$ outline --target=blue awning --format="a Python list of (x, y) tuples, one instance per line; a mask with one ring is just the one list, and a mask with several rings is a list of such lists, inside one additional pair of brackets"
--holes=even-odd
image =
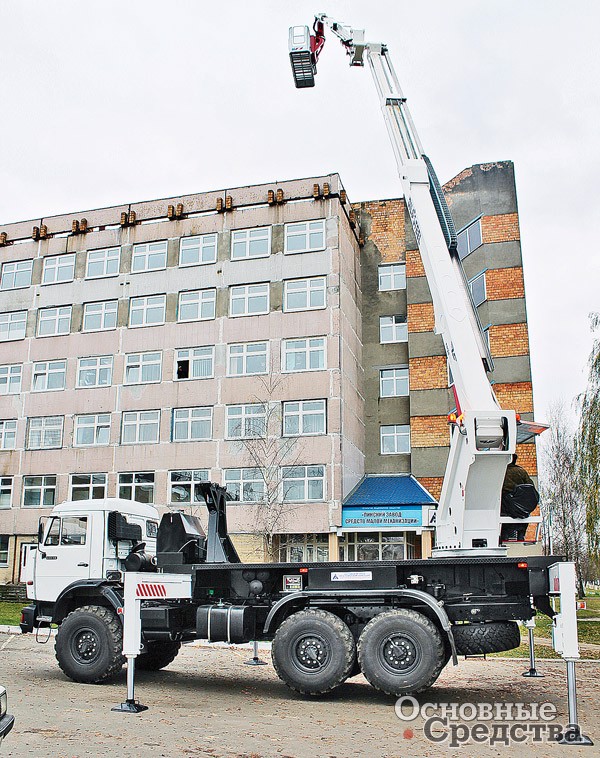
[(344, 501), (343, 507), (362, 506), (377, 506), (436, 505), (436, 501), (414, 477), (410, 475), (367, 475), (363, 479)]

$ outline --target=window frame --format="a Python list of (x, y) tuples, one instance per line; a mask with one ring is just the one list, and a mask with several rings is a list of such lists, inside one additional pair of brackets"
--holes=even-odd
[[(19, 363), (15, 363), (13, 364), (0, 364), (0, 396), (14, 395), (22, 393), (23, 364)], [(18, 390), (11, 390), (11, 385), (13, 382), (15, 376), (18, 376)], [(17, 373), (11, 370), (17, 368)], [(4, 386), (6, 386), (6, 392), (3, 391)]]
[[(236, 468), (226, 468), (223, 472), (223, 483), (226, 488), (230, 485), (239, 483), (238, 491), (240, 495), (239, 500), (232, 497), (228, 498), (229, 502), (236, 503), (263, 503), (266, 493), (266, 483), (259, 467), (238, 467)], [(247, 488), (257, 484), (262, 484), (262, 492), (257, 492), (257, 497), (253, 497), (248, 499), (244, 497), (247, 491)], [(239, 478), (228, 478), (228, 474), (240, 471)], [(252, 475), (248, 474), (247, 478), (244, 478), (244, 472), (257, 472)], [(234, 493), (228, 492), (230, 496)]]
[[(214, 378), (215, 362), (215, 345), (208, 346), (200, 346), (189, 348), (180, 348), (175, 350), (174, 373), (174, 381), (186, 381), (207, 379)], [(179, 354), (188, 353), (192, 353), (199, 350), (210, 350), (210, 365), (211, 369), (210, 374), (203, 376), (195, 376), (191, 375), (194, 363), (206, 360), (204, 356), (191, 355), (187, 357)], [(183, 364), (184, 360), (188, 362), (188, 376), (179, 376), (180, 370), (179, 363)], [(181, 372), (183, 375), (183, 365), (181, 365)]]
[[(470, 222), (457, 232), (457, 250), (458, 256), (461, 261), (484, 244), (483, 241), (483, 233), (481, 222), (483, 216), (481, 215)], [(474, 236), (473, 231), (476, 227), (479, 233)], [(464, 243), (466, 240), (466, 246)]]
[[(135, 353), (129, 353), (125, 354), (123, 379), (123, 386), (129, 386), (151, 384), (159, 384), (162, 380), (162, 368), (163, 358), (162, 351), (147, 351)], [(158, 378), (147, 380), (143, 380), (144, 369), (150, 368), (158, 366)], [(136, 382), (128, 379), (128, 369), (136, 369), (139, 373), (139, 378)], [(154, 360), (150, 360), (149, 356), (159, 356)], [(138, 358), (137, 362), (133, 359)]]
[[(178, 265), (181, 268), (200, 265), (209, 265), (217, 262), (218, 233), (206, 233), (206, 234), (183, 237), (180, 238)], [(200, 240), (198, 248), (201, 257), (205, 246), (204, 243), (204, 238), (214, 238), (214, 243), (211, 245), (207, 243), (206, 248), (214, 247), (214, 258), (210, 260), (205, 260), (199, 259), (198, 261), (182, 263), (182, 259), (184, 251), (184, 241)]]
[[(129, 328), (139, 328), (160, 326), (166, 324), (166, 293), (138, 296), (131, 297), (129, 303), (129, 315), (128, 324)], [(162, 305), (160, 306), (162, 310), (162, 321), (147, 322), (147, 315), (149, 307), (156, 308), (157, 305), (149, 306), (149, 300), (162, 298)], [(142, 322), (138, 324), (132, 323), (132, 318), (134, 311), (143, 313), (143, 318)], [(143, 307), (133, 306), (139, 302), (143, 302)]]
[[(192, 407), (172, 408), (172, 419), (171, 442), (191, 442), (210, 441), (213, 437), (213, 406), (194, 406)], [(195, 421), (203, 423), (208, 422), (208, 436), (193, 436), (192, 432)], [(181, 426), (185, 424), (186, 436), (182, 438), (177, 436), (177, 428)], [(198, 413), (203, 411), (203, 414)]]
[[(88, 302), (84, 304), (82, 326), (82, 333), (88, 333), (115, 330), (117, 328), (118, 320), (118, 299), (111, 299), (111, 300)], [(90, 328), (86, 326), (86, 318), (95, 318), (100, 315), (100, 327)], [(88, 309), (94, 306), (100, 306), (100, 313), (89, 313)], [(106, 325), (106, 320), (114, 315), (114, 324)]]
[(0, 450), (16, 450), (17, 424), (18, 419), (0, 419)]
[[(27, 418), (26, 450), (60, 449), (63, 445), (64, 427), (64, 416), (60, 415), (50, 415), (48, 416), (36, 416)], [(32, 427), (32, 422), (37, 422), (42, 421), (39, 426), (40, 442), (43, 442), (46, 436), (51, 436), (52, 432), (60, 431), (59, 444), (53, 445), (47, 445), (41, 444), (34, 447), (31, 443), (31, 436), (36, 427)], [(50, 421), (59, 419), (61, 424), (56, 424), (56, 427), (51, 426)]]
[[(394, 424), (390, 425), (380, 425), (380, 455), (399, 455), (410, 454), (411, 450), (411, 446), (410, 425)], [(389, 438), (394, 438), (394, 451), (384, 451), (384, 440)], [(408, 439), (408, 450), (398, 450), (398, 439)], [(409, 430), (406, 432), (400, 432), (395, 431), (391, 433), (383, 431), (387, 429), (402, 429)]]
[[(281, 344), (281, 373), (293, 373), (322, 371), (327, 370), (327, 340), (326, 336), (316, 336), (312, 337), (295, 337), (282, 339)], [(310, 343), (317, 340), (322, 340), (323, 365), (315, 368), (310, 367), (312, 352), (316, 353), (321, 350), (310, 346)], [(288, 353), (297, 355), (304, 354), (306, 358), (305, 362), (306, 366), (303, 368), (288, 368)], [(306, 347), (302, 350), (288, 350), (288, 343), (304, 342)]]
[[(410, 393), (410, 387), (409, 368), (406, 366), (390, 366), (379, 368), (380, 379), (379, 384), (379, 397), (383, 398), (408, 397)], [(383, 386), (385, 381), (389, 382), (390, 380), (393, 382), (394, 390), (396, 390), (399, 382), (406, 381), (406, 392), (387, 394), (383, 394)], [(393, 377), (383, 377), (384, 372), (394, 372)], [(397, 372), (402, 372), (403, 376), (397, 376)]]
[[(52, 392), (65, 390), (66, 386), (67, 359), (56, 359), (58, 360), (40, 361), (34, 362), (32, 368), (31, 393), (46, 392)], [(62, 374), (62, 386), (51, 387), (49, 386), (51, 375), (58, 375)], [(43, 387), (36, 387), (36, 378), (45, 376), (45, 382)], [(56, 367), (62, 365), (62, 369)]]
[[(406, 289), (406, 263), (397, 262), (395, 263), (383, 263), (378, 265), (378, 291), (380, 292), (401, 291)], [(384, 269), (391, 269), (389, 276), (390, 276), (390, 287), (382, 287), (382, 275)], [(403, 282), (403, 286), (393, 286), (395, 284), (395, 278), (400, 275)], [(396, 268), (402, 271), (392, 271)]]
[[(468, 281), (469, 288), (475, 307), (482, 305), (483, 303), (487, 301), (487, 289), (486, 274), (487, 268), (474, 276), (470, 279)], [(483, 298), (478, 301), (475, 296), (474, 285), (481, 279), (483, 283)]]
[[(310, 277), (299, 279), (284, 280), (283, 307), (283, 311), (290, 313), (325, 309), (327, 306), (327, 275)], [(300, 294), (306, 293), (306, 305), (302, 307), (290, 307), (288, 304), (288, 295), (293, 294)], [(322, 292), (323, 294), (323, 305), (309, 305), (312, 294)], [(299, 290), (291, 294), (289, 289), (290, 285), (300, 284), (305, 282), (306, 286), (303, 291)], [(311, 287), (311, 282), (322, 282), (322, 288)]]
[[(323, 251), (327, 249), (326, 218), (303, 221), (286, 223), (284, 231), (284, 254), (298, 254)], [(289, 246), (289, 241), (290, 237), (299, 237), (306, 234), (307, 243), (303, 248), (290, 250)], [(310, 242), (310, 235), (317, 233), (322, 233), (322, 244), (313, 247)], [(306, 227), (303, 232), (294, 232), (290, 235), (289, 230), (293, 227), (300, 227), (301, 225)], [(319, 224), (321, 229), (317, 231), (309, 228), (314, 224)]]
[[(232, 404), (226, 406), (225, 430), (225, 439), (231, 440), (244, 439), (259, 439), (264, 437), (267, 431), (266, 427), (267, 423), (267, 407), (265, 403), (245, 403), (241, 404)], [(231, 434), (230, 422), (239, 423), (240, 434)], [(253, 434), (252, 426), (261, 426)], [(256, 409), (263, 412), (253, 412), (249, 409)], [(240, 409), (239, 414), (235, 413), (236, 409)]]
[[(270, 309), (270, 282), (262, 282), (260, 283), (254, 283), (239, 285), (233, 285), (229, 287), (229, 317), (236, 318), (248, 316), (265, 315), (269, 313)], [(263, 310), (251, 311), (250, 306), (251, 301), (266, 298), (266, 306)], [(234, 301), (243, 303), (243, 311), (238, 313), (234, 313)], [(251, 294), (251, 290), (259, 287), (265, 290), (263, 294)]]
[[(112, 423), (112, 415), (109, 411), (93, 414), (75, 414), (73, 426), (73, 447), (80, 448), (103, 447), (110, 445), (110, 439)], [(78, 441), (78, 432), (88, 430), (93, 429), (93, 442), (89, 443)], [(106, 441), (98, 441), (100, 434), (106, 429)], [(92, 423), (84, 423), (83, 419), (93, 419)]]
[[(150, 409), (152, 410), (130, 411), (122, 411), (120, 445), (133, 445), (158, 444), (160, 441), (160, 433), (161, 413), (160, 409)], [(140, 433), (142, 426), (149, 426), (156, 424), (156, 439), (147, 440), (140, 438)], [(125, 429), (132, 426), (135, 428), (135, 438), (131, 440), (125, 440)], [(146, 419), (142, 419), (142, 414), (156, 414), (155, 420)], [(127, 416), (136, 418), (134, 424), (125, 420)]]
[[(196, 484), (209, 481), (210, 477), (210, 469), (175, 469), (169, 471), (168, 486), (168, 491), (169, 503), (171, 506), (176, 505), (187, 505), (192, 506), (196, 503), (200, 503), (204, 504), (204, 499), (200, 490), (196, 490)], [(186, 488), (189, 484), (189, 500), (177, 500), (173, 499), (173, 489), (176, 487)], [(186, 474), (189, 472), (190, 476), (189, 481), (185, 479), (174, 481), (173, 475), (178, 474)], [(205, 473), (204, 477), (200, 476)]]
[[(136, 471), (132, 472), (118, 472), (117, 487), (118, 497), (133, 502), (137, 502), (150, 504), (154, 504), (156, 491), (156, 474), (152, 471)], [(139, 492), (146, 491), (150, 493), (150, 499), (140, 499), (135, 495)], [(123, 494), (124, 490), (130, 490), (131, 496)], [(141, 477), (152, 477), (147, 481), (142, 480)], [(125, 481), (125, 477), (131, 477), (131, 481)]]
[[(26, 288), (31, 286), (33, 263), (33, 259), (25, 259), (17, 261), (7, 261), (2, 264), (0, 278), (0, 290), (7, 291)], [(13, 277), (13, 282), (16, 282), (17, 278), (24, 273), (28, 273), (28, 279), (27, 283), (19, 284), (13, 283), (13, 286), (5, 286), (5, 274), (8, 273)], [(8, 271), (6, 267), (14, 267), (14, 270)], [(19, 270), (19, 266), (24, 265), (26, 266)]]
[[(97, 473), (71, 473), (69, 477), (69, 499), (73, 501), (103, 499), (107, 497), (108, 479), (107, 473), (95, 472)], [(88, 497), (76, 497), (75, 489), (81, 489), (83, 491), (87, 488)], [(74, 483), (74, 478), (89, 478), (89, 483), (82, 482)], [(105, 481), (94, 481), (94, 477), (103, 477)], [(95, 493), (94, 490), (100, 490)]]
[[(120, 275), (121, 246), (114, 246), (90, 250), (87, 251), (86, 260), (86, 266), (85, 279), (89, 280), (113, 277)], [(95, 264), (100, 262), (103, 266), (103, 273), (99, 274), (89, 274), (90, 263)], [(103, 257), (98, 261), (90, 261), (90, 255), (104, 253)], [(116, 271), (112, 272), (107, 271), (109, 263), (116, 260)], [(109, 254), (116, 251), (116, 256)]]
[[(168, 252), (168, 240), (157, 240), (152, 242), (138, 243), (133, 245), (131, 263), (131, 274), (134, 275), (138, 274), (164, 270), (167, 268)], [(161, 264), (150, 267), (149, 264), (150, 258), (158, 254), (161, 258)], [(136, 258), (142, 259), (145, 264), (143, 268), (135, 268)], [(164, 250), (160, 251), (151, 251), (150, 246), (164, 246)], [(141, 251), (142, 247), (146, 250)], [(162, 262), (164, 257), (164, 265)]]
[[(216, 317), (216, 288), (206, 288), (204, 289), (180, 291), (178, 295), (177, 318), (177, 323), (187, 323), (201, 321), (214, 320)], [(183, 304), (186, 307), (197, 306), (197, 316), (189, 318), (183, 318), (181, 314)], [(202, 315), (203, 308), (207, 305), (212, 306), (211, 315), (206, 316)], [(193, 296), (198, 295), (196, 302), (190, 297), (190, 302), (182, 304), (182, 300), (187, 296)], [(205, 297), (205, 295), (211, 295), (210, 299)]]
[(10, 534), (0, 534), (0, 568), (6, 568), (9, 566), (10, 546)]
[[(259, 341), (234, 343), (227, 344), (227, 377), (255, 376), (267, 374), (269, 369), (270, 344), (269, 340), (263, 340)], [(259, 356), (264, 354), (265, 369), (260, 371), (252, 372), (247, 371), (248, 358)], [(232, 362), (232, 355), (231, 350), (238, 347), (243, 347), (242, 354), (236, 354), (234, 358), (241, 358), (242, 361), (243, 371), (239, 373), (233, 373), (231, 370)], [(265, 351), (260, 353), (256, 352), (249, 355), (248, 350), (250, 346), (265, 345)]]
[[(72, 320), (72, 305), (64, 305), (62, 306), (55, 306), (40, 308), (38, 311), (38, 319), (36, 336), (42, 338), (56, 336), (64, 336), (69, 334), (71, 330)], [(50, 333), (42, 333), (42, 323), (54, 323), (56, 330)], [(68, 311), (68, 328), (64, 331), (59, 331), (60, 322), (67, 318), (66, 314)], [(53, 311), (56, 312), (53, 319), (43, 317)]]
[[(306, 400), (288, 401), (283, 401), (282, 418), (282, 436), (287, 437), (310, 436), (322, 436), (327, 434), (327, 404), (326, 399), (304, 399)], [(307, 419), (322, 414), (323, 422), (323, 431), (305, 431)], [(298, 416), (298, 432), (291, 432), (286, 429), (286, 421), (294, 416)], [(314, 404), (317, 403), (322, 403), (322, 410), (318, 412), (306, 410), (303, 407), (308, 404)], [(298, 405), (298, 412), (293, 412), (288, 410), (288, 406)]]
[[(8, 476), (0, 476), (0, 510), (7, 510), (13, 507), (14, 483), (14, 476), (10, 475)], [(7, 504), (6, 501), (6, 496), (8, 496)]]
[[(235, 261), (262, 258), (267, 258), (271, 255), (272, 235), (272, 226), (258, 226), (232, 230), (231, 232), (230, 261)], [(266, 231), (267, 252), (258, 254), (250, 255), (250, 249), (252, 240), (251, 236), (253, 232), (258, 232), (260, 231)], [(240, 242), (244, 242), (245, 255), (234, 255), (235, 245)], [(259, 237), (254, 241), (264, 241), (266, 237)], [(240, 237), (244, 235), (244, 240), (235, 238)]]
[[(110, 355), (102, 355), (100, 356), (90, 356), (78, 358), (76, 384), (76, 389), (87, 389), (112, 386), (112, 377), (114, 366), (114, 356)], [(82, 371), (94, 371), (95, 377), (95, 383), (87, 385), (81, 383), (81, 375)], [(101, 366), (101, 360), (109, 360), (108, 369), (108, 383), (99, 383), (100, 372), (108, 366)], [(82, 367), (82, 361), (96, 361), (96, 366)]]
[[(23, 475), (22, 499), (21, 508), (51, 508), (56, 505), (57, 497), (58, 478), (57, 475), (44, 475)], [(27, 494), (38, 489), (40, 495), (39, 500), (39, 504), (29, 504), (25, 503)], [(45, 501), (46, 493), (52, 493), (52, 503), (46, 503)], [(27, 480), (32, 480), (34, 479), (41, 479), (41, 484), (28, 484)], [(53, 483), (49, 481), (53, 479)]]
[[(281, 470), (282, 502), (307, 502), (325, 502), (327, 497), (326, 464), (312, 464), (310, 465), (282, 466)], [(285, 482), (303, 482), (304, 498), (291, 498), (287, 496), (288, 494), (285, 489)], [(310, 493), (310, 482), (322, 481), (322, 491), (320, 497), (307, 497)], [(304, 475), (301, 477), (286, 477), (285, 472), (294, 470), (295, 469), (304, 469)], [(309, 469), (322, 468), (322, 476), (309, 475)]]
[[(0, 312), (0, 343), (5, 342), (22, 340), (26, 338), (28, 311), (26, 310)], [(22, 335), (20, 331), (18, 336), (10, 336), (18, 325), (22, 325)], [(4, 333), (3, 326), (6, 326), (6, 338), (3, 337)]]
[[(379, 340), (380, 344), (400, 344), (408, 342), (408, 328), (407, 317), (402, 314), (396, 314), (389, 316), (379, 316)], [(382, 331), (383, 321), (388, 319), (391, 320), (391, 324), (386, 324), (385, 327), (388, 328), (391, 326), (393, 339), (382, 339)], [(404, 327), (402, 331), (405, 332), (401, 339), (397, 339), (397, 331), (400, 326)], [(397, 319), (403, 319), (403, 321), (397, 321)]]
[[(63, 253), (58, 255), (47, 256), (43, 258), (43, 266), (41, 282), (42, 286), (72, 282), (75, 277), (76, 253)], [(70, 269), (70, 273), (69, 278), (57, 278), (62, 268), (68, 268)], [(50, 281), (46, 281), (46, 276), (51, 267), (54, 269), (54, 278)], [(56, 264), (52, 266), (48, 265), (51, 263)], [(60, 262), (64, 260), (64, 264)]]

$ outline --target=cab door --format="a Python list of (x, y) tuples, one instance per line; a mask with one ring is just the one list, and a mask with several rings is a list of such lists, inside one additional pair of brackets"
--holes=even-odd
[(69, 514), (61, 516), (52, 516), (46, 528), (43, 541), (39, 544), (35, 564), (35, 596), (38, 601), (54, 602), (62, 591), (74, 581), (90, 578), (91, 550), (91, 514), (83, 515)]

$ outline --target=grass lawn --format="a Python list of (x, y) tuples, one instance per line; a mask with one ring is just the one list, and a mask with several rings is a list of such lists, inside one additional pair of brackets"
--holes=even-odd
[(20, 603), (0, 602), (0, 625), (10, 625), (15, 626), (19, 624), (20, 620), (21, 611), (24, 606), (24, 603)]

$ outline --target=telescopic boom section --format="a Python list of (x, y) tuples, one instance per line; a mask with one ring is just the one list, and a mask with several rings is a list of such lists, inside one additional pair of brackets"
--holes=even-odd
[[(293, 27), (290, 31), (290, 54), (296, 87), (314, 86), (317, 59), (324, 42), (323, 28), (326, 24), (340, 40), (350, 58), (350, 66), (363, 66), (365, 57), (369, 64), (396, 160), (403, 192), (432, 295), (436, 320), (434, 331), (442, 336), (454, 384), (458, 419), (452, 426), (452, 441), (437, 515), (435, 555), (504, 555), (507, 549), (499, 547), (501, 490), (506, 470), (516, 446), (517, 419), (515, 411), (500, 408), (486, 374), (493, 366), (488, 348), (483, 339), (477, 315), (457, 252), (454, 225), (434, 170), (423, 149), (386, 47), (383, 43), (365, 42), (363, 30), (356, 30), (320, 14), (316, 17), (314, 43), (307, 27)], [(302, 51), (311, 54), (311, 71), (307, 74), (299, 56)], [(292, 40), (302, 40), (302, 34), (297, 30), (304, 30), (303, 45), (292, 46)], [(318, 49), (313, 56), (310, 47), (318, 43)]]

